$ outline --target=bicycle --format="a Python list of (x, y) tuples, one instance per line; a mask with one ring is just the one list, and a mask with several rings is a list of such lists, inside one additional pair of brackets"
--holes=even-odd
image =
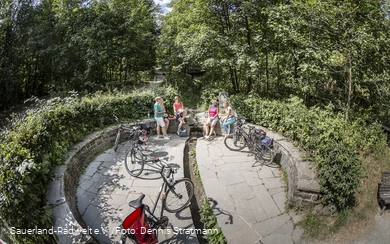
[[(138, 144), (136, 145), (141, 148), (142, 150), (141, 145), (146, 145), (146, 144), (149, 140), (151, 134), (150, 130), (152, 130), (146, 124), (141, 122), (141, 120), (137, 120), (136, 122), (136, 126), (132, 128), (126, 126), (122, 124), (119, 126), (115, 140), (114, 147), (114, 151), (116, 152), (118, 148), (120, 140), (121, 140), (122, 134), (126, 134), (129, 140), (137, 140)], [(118, 122), (119, 121), (117, 117), (115, 115), (114, 119)]]
[[(121, 230), (121, 242), (124, 244), (128, 238), (138, 243), (157, 243), (157, 238), (155, 234), (158, 233), (158, 229), (165, 229), (169, 226), (174, 231), (173, 225), (169, 223), (169, 218), (164, 215), (164, 210), (171, 213), (175, 213), (180, 211), (189, 206), (191, 200), (194, 195), (194, 186), (191, 180), (187, 178), (182, 178), (175, 181), (174, 176), (176, 170), (166, 165), (162, 165), (160, 172), (159, 172), (163, 180), (152, 210), (151, 211), (149, 206), (143, 203), (143, 200), (146, 194), (141, 194), (138, 198), (129, 202), (129, 206), (135, 209), (132, 213), (127, 216), (120, 226)], [(159, 217), (154, 214), (160, 197), (161, 197), (162, 205), (161, 211)], [(167, 172), (164, 171), (168, 168)]]
[(252, 152), (255, 157), (255, 159), (260, 161), (263, 165), (268, 165), (272, 163), (274, 158), (274, 155), (271, 143), (263, 143), (263, 139), (266, 137), (266, 133), (262, 130), (258, 130), (253, 126), (248, 126), (249, 130), (248, 134), (244, 129), (243, 126), (245, 119), (241, 117), (237, 117), (236, 125), (232, 134), (225, 136), (224, 143), (227, 148), (233, 151), (239, 151), (246, 147)]

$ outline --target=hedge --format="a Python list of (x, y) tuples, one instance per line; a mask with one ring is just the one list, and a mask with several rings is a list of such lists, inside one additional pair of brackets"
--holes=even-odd
[(230, 97), (230, 102), (237, 112), (256, 124), (264, 126), (282, 134), (293, 141), (297, 145), (306, 151), (306, 157), (315, 162), (317, 172), (323, 194), (322, 201), (326, 204), (333, 204), (340, 209), (344, 209), (349, 206), (353, 205), (363, 172), (362, 168), (362, 156), (366, 154), (375, 153), (382, 150), (386, 147), (386, 141), (385, 137), (381, 131), (379, 124), (375, 123), (367, 125), (364, 118), (359, 119), (349, 122), (345, 120), (343, 114), (332, 112), (335, 110), (332, 106), (325, 109), (321, 109), (317, 107), (307, 108), (300, 99), (294, 97), (285, 102), (262, 99), (255, 95), (249, 94), (244, 95), (235, 95)]
[[(14, 120), (9, 129), (2, 132), (0, 139), (1, 158), (0, 171), (0, 223), (4, 229), (9, 230), (13, 227), (19, 229), (49, 229), (51, 225), (51, 219), (50, 210), (45, 206), (44, 199), (46, 186), (51, 177), (50, 170), (64, 162), (67, 151), (74, 145), (92, 132), (114, 123), (114, 114), (121, 119), (134, 119), (146, 117), (148, 112), (153, 113), (154, 96), (161, 95), (168, 101), (166, 105), (167, 109), (171, 107), (173, 97), (177, 93), (172, 87), (163, 87), (151, 92), (136, 92), (129, 94), (117, 93), (103, 94), (97, 94), (79, 99), (76, 94), (66, 98), (55, 98), (45, 101), (36, 101), (36, 108), (28, 110), (23, 119)], [(54, 242), (49, 235), (12, 235), (9, 231), (6, 236), (16, 243), (49, 243)]]

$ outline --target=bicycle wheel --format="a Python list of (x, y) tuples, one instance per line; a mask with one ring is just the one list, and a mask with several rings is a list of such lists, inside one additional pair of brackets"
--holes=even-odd
[(262, 164), (267, 166), (271, 164), (272, 164), (274, 157), (273, 150), (268, 146), (264, 144), (259, 144), (261, 145), (256, 145), (256, 152), (257, 158), (260, 162)]
[(114, 150), (116, 153), (119, 145), (119, 144), (121, 133), (119, 128), (118, 130), (115, 141), (114, 146)]
[(239, 151), (246, 147), (246, 142), (244, 137), (236, 133), (235, 133), (225, 137), (224, 142), (225, 146), (230, 150), (235, 151)]
[(164, 206), (165, 210), (171, 213), (179, 212), (188, 206), (194, 194), (194, 186), (191, 180), (187, 178), (183, 178), (176, 181), (173, 186), (169, 186), (164, 203)]
[(140, 150), (138, 148), (134, 147), (126, 154), (125, 161), (125, 166), (128, 173), (132, 176), (136, 177), (140, 175), (142, 173), (144, 166), (145, 161), (144, 156)]

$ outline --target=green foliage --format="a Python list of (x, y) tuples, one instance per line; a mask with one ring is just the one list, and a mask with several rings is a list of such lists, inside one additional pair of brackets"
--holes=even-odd
[(63, 95), (72, 89), (84, 94), (100, 90), (107, 90), (117, 87), (124, 87), (135, 84), (143, 79), (150, 79), (146, 74), (152, 70), (155, 63), (155, 52), (157, 41), (157, 24), (155, 18), (157, 11), (153, 1), (145, 0), (123, 0), (92, 1), (87, 4), (78, 0), (45, 0), (39, 1), (23, 0), (18, 4), (5, 0), (5, 4), (0, 4), (0, 64), (2, 68), (0, 72), (0, 109), (6, 108), (34, 95), (40, 97), (49, 93), (54, 96)]
[(255, 92), (263, 97), (276, 98), (285, 98), (291, 95), (301, 97), (306, 105), (324, 106), (331, 103), (345, 114), (348, 120), (353, 112), (363, 108), (373, 108), (372, 116), (389, 125), (389, 97), (390, 93), (389, 78), (389, 52), (389, 19), (381, 1), (377, 0), (365, 0), (357, 2), (352, 0), (340, 1), (335, 0), (325, 1), (318, 0), (308, 1), (236, 1), (175, 0), (171, 4), (173, 10), (163, 18), (158, 54), (160, 63), (169, 67), (168, 72), (173, 71), (187, 73), (192, 70), (203, 70), (207, 72), (199, 78), (202, 90), (212, 86), (227, 91), (231, 94)]
[(204, 229), (209, 230), (210, 230), (205, 237), (208, 243), (217, 244), (222, 244), (227, 243), (225, 238), (220, 227), (218, 225), (217, 220), (212, 210), (208, 201), (205, 201), (201, 207), (200, 211), (201, 219), (201, 220), (204, 225)]
[[(0, 168), (0, 219), (10, 227), (15, 227), (23, 229), (42, 228), (47, 228), (51, 227), (50, 211), (44, 206), (44, 196), (47, 182), (51, 179), (50, 170), (64, 162), (67, 151), (77, 142), (95, 130), (114, 123), (114, 114), (122, 119), (132, 119), (145, 118), (148, 111), (153, 111), (154, 98), (156, 94), (152, 92), (135, 92), (130, 94), (120, 93), (112, 93), (108, 94), (98, 93), (92, 96), (82, 98), (78, 98), (76, 93), (64, 99), (56, 98), (48, 100), (36, 101), (37, 107), (27, 111), (24, 118), (13, 122), (10, 129), (1, 135), (0, 148), (2, 152)], [(16, 235), (11, 237), (16, 243), (41, 243), (48, 242), (50, 237), (45, 235)], [(171, 87), (167, 87), (158, 94), (167, 97), (176, 92)]]
[(302, 100), (293, 97), (286, 102), (274, 101), (262, 99), (254, 95), (236, 95), (229, 98), (230, 102), (239, 114), (243, 115), (256, 124), (262, 125), (269, 128), (282, 133), (293, 140), (297, 145), (305, 150), (308, 158), (312, 160), (316, 163), (318, 176), (323, 194), (323, 202), (328, 203), (335, 204), (338, 208), (343, 209), (352, 204), (362, 176), (362, 161), (361, 156), (369, 153), (376, 154), (384, 149), (386, 145), (384, 136), (381, 132), (379, 125), (375, 123), (367, 126), (365, 120), (361, 119), (351, 122), (347, 122), (341, 114), (333, 113), (333, 107), (331, 106), (324, 110), (314, 107), (309, 109), (304, 106)]

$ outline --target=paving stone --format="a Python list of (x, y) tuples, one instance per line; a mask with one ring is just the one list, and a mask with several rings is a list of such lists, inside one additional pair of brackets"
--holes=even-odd
[[(258, 231), (262, 237), (265, 237), (273, 233), (282, 226), (288, 221), (290, 220), (290, 217), (287, 215), (289, 214), (283, 214), (272, 218), (270, 218), (262, 222), (258, 223), (252, 226), (256, 229), (257, 233)], [(275, 243), (279, 243), (281, 242), (277, 242)]]
[(267, 189), (276, 188), (280, 188), (284, 187), (284, 182), (279, 178), (270, 178), (265, 181), (264, 180), (264, 184)]
[(86, 191), (97, 194), (99, 192), (103, 185), (102, 184), (98, 182), (99, 183), (93, 183), (89, 189)]
[(48, 185), (45, 195), (46, 203), (48, 205), (55, 205), (66, 202), (65, 201), (65, 197), (62, 190), (62, 182), (59, 180), (52, 180)]
[(286, 202), (287, 201), (286, 194), (285, 192), (280, 192), (272, 196), (274, 200), (280, 211), (281, 212), (285, 212)]
[(250, 186), (254, 186), (263, 184), (262, 180), (259, 177), (257, 173), (258, 172), (248, 171), (242, 171), (241, 174), (244, 178), (248, 184)]
[(87, 180), (89, 181), (84, 181), (80, 184), (79, 185), (80, 188), (86, 191), (94, 184), (94, 182)]
[(293, 232), (294, 228), (294, 224), (293, 224), (292, 220), (289, 220), (273, 233), (277, 233), (282, 234), (289, 236), (291, 236)]
[(215, 180), (204, 180), (203, 183), (207, 197), (210, 198), (214, 199), (218, 199), (217, 201), (219, 205), (220, 208), (224, 210), (232, 210), (234, 209), (234, 205), (232, 201), (232, 199), (230, 195), (226, 189), (219, 181)]
[(206, 166), (208, 167), (203, 166), (199, 166), (198, 169), (199, 171), (203, 171), (202, 172), (201, 178), (210, 180), (213, 179), (217, 180), (218, 179), (217, 174), (218, 173), (214, 170), (209, 169), (212, 168), (216, 168), (212, 166)]
[(92, 177), (96, 172), (98, 168), (102, 162), (100, 161), (94, 161), (90, 163), (87, 167), (84, 174), (82, 174), (86, 176), (90, 176)]
[[(107, 200), (107, 204), (109, 205), (120, 206), (124, 204), (127, 204), (127, 197), (129, 196), (125, 195), (111, 194), (109, 198)], [(99, 204), (99, 206), (102, 206), (102, 204)]]
[(280, 234), (274, 233), (276, 234), (273, 234), (269, 235), (262, 239), (262, 243), (265, 244), (273, 244), (277, 243), (290, 244), (294, 244), (293, 240), (292, 240), (291, 236)]
[(94, 161), (107, 162), (113, 162), (116, 157), (115, 155), (104, 153), (103, 153), (99, 155), (94, 159)]
[(284, 192), (285, 192), (285, 187), (281, 187), (279, 188), (273, 188), (267, 189), (270, 195), (273, 196), (279, 193)]
[(262, 200), (257, 197), (249, 200), (248, 199), (248, 203), (250, 207), (252, 213), (256, 220), (256, 222), (260, 222), (266, 220), (268, 217), (266, 213), (260, 203), (261, 201)]
[(222, 159), (213, 159), (212, 162), (212, 164), (216, 166), (220, 166), (226, 164), (224, 160)]
[(220, 149), (222, 148), (214, 147), (208, 147), (208, 155), (212, 156), (213, 157), (220, 157), (224, 156), (224, 154), (222, 150)]
[(279, 209), (273, 199), (269, 194), (265, 187), (263, 185), (259, 185), (257, 186), (252, 187), (253, 190), (256, 194), (258, 199), (262, 199), (259, 202), (262, 207), (262, 208), (266, 213), (269, 219), (270, 218), (277, 216), (281, 213)]
[(270, 171), (272, 172), (275, 177), (281, 177), (280, 169), (281, 168), (277, 167), (272, 168), (274, 167), (269, 167)]
[(225, 234), (226, 240), (227, 238), (228, 243), (238, 243), (249, 244), (258, 242), (261, 238), (260, 234), (256, 232), (253, 228), (249, 228), (240, 232), (231, 234), (227, 233)]
[(225, 163), (224, 165), (218, 166), (217, 167), (217, 172), (227, 171), (228, 172), (236, 172), (241, 170), (240, 163), (238, 162), (234, 162), (236, 163)]
[(226, 188), (229, 193), (233, 199), (243, 199), (248, 200), (253, 198), (257, 196), (256, 195), (252, 188), (248, 186), (246, 182), (244, 183), (240, 183), (232, 185), (226, 186)]
[(296, 243), (301, 243), (300, 241), (302, 236), (304, 232), (304, 231), (301, 227), (297, 226), (295, 226), (295, 230), (294, 228), (292, 235), (292, 238), (295, 244)]
[[(234, 185), (236, 184), (245, 182), (245, 180), (244, 178), (239, 171), (235, 172), (226, 172), (222, 171), (216, 173), (217, 175), (218, 180), (224, 185), (227, 186)], [(203, 175), (203, 172), (202, 173)]]
[(90, 204), (87, 208), (83, 215), (82, 214), (82, 218), (84, 222), (84, 224), (85, 222), (87, 226), (89, 224), (91, 225), (93, 224), (99, 214), (99, 208), (96, 206)]
[(93, 177), (89, 180), (95, 182), (99, 182), (100, 178), (101, 179), (102, 176), (103, 175), (97, 172), (92, 176)]
[(260, 179), (274, 178), (275, 177), (271, 170), (270, 171), (269, 167), (261, 167), (261, 168), (258, 172), (257, 170)]
[(248, 200), (238, 199), (235, 198), (234, 200), (235, 210), (243, 219), (246, 222), (250, 224), (254, 224), (254, 223), (258, 222), (252, 210)]
[(302, 215), (297, 214), (296, 212), (290, 211), (288, 213), (290, 217), (291, 217), (294, 224), (296, 224), (302, 220)]
[[(249, 224), (248, 224), (234, 211), (228, 211), (230, 212), (225, 211), (221, 212), (217, 210), (213, 210), (213, 211), (217, 218), (218, 223), (221, 228), (223, 233), (227, 233), (231, 236), (234, 236), (235, 234), (248, 229), (250, 228)], [(228, 243), (230, 243), (229, 239), (228, 241), (227, 239)]]
[(249, 157), (245, 154), (241, 154), (243, 155), (238, 155), (234, 156), (224, 157), (222, 158), (225, 163), (227, 164), (234, 163), (236, 165), (236, 169), (237, 169), (241, 168), (239, 167), (240, 163), (247, 162), (252, 164), (254, 161), (252, 157)]

